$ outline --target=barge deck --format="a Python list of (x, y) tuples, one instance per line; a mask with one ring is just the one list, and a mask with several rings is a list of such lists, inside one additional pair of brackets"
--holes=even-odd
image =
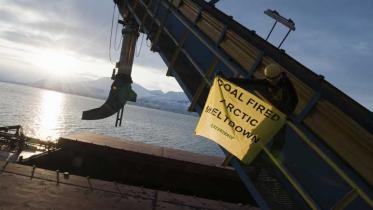
[(170, 209), (183, 209), (187, 210), (198, 209), (258, 209), (247, 205), (230, 203), (197, 197), (189, 196), (163, 191), (121, 184), (79, 176), (65, 174), (61, 172), (41, 169), (34, 167), (0, 161), (0, 209), (127, 209), (156, 210), (161, 209), (165, 210)]
[[(156, 194), (160, 192), (153, 201), (160, 195), (168, 199), (175, 197), (188, 199), (185, 209), (189, 209), (188, 205), (199, 199), (226, 203), (233, 206), (225, 209), (234, 209), (237, 204), (239, 208), (256, 206), (255, 202), (246, 190), (238, 176), (232, 167), (222, 165), (224, 159), (220, 157), (203, 155), (185, 151), (146, 144), (112, 137), (89, 133), (79, 133), (60, 138), (53, 148), (28, 158), (19, 158), (17, 164), (3, 161), (1, 167), (4, 173), (0, 179), (1, 194), (6, 194), (6, 200), (11, 201), (19, 198), (21, 190), (29, 192), (28, 188), (35, 189), (35, 194), (45, 194), (46, 192), (39, 192), (43, 187), (38, 186), (38, 182), (34, 183), (30, 180), (36, 176), (36, 170), (45, 182), (49, 180), (55, 184), (74, 181), (73, 186), (82, 184), (91, 189), (92, 180), (99, 182), (105, 182), (103, 189), (109, 185), (113, 188), (118, 183), (138, 189), (146, 189)], [(74, 199), (82, 195), (66, 194), (64, 188), (61, 193), (65, 193), (64, 199)], [(79, 193), (80, 191), (73, 188), (66, 188), (67, 192), (73, 191)], [(65, 175), (72, 177), (81, 177), (65, 180)], [(59, 192), (60, 188), (53, 188), (52, 192)], [(193, 208), (206, 208), (194, 206)], [(211, 207), (206, 209), (217, 209)], [(89, 196), (83, 199), (90, 199)], [(180, 208), (185, 208), (181, 204)], [(10, 199), (13, 195), (14, 199)]]

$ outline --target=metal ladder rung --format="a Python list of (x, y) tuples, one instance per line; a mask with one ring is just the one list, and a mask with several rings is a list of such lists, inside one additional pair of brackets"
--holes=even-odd
[(358, 194), (355, 189), (352, 189), (352, 190), (345, 194), (341, 199), (337, 201), (333, 207), (330, 209), (335, 210), (340, 210), (344, 209), (353, 201), (358, 197)]
[(181, 36), (181, 38), (175, 51), (168, 67), (167, 73), (166, 74), (167, 76), (171, 76), (172, 74), (172, 68), (173, 68), (176, 61), (179, 55), (182, 50), (184, 44), (188, 36), (189, 32), (188, 30), (185, 30)]
[(262, 148), (265, 153), (269, 158), (281, 172), (286, 178), (298, 193), (304, 200), (312, 209), (321, 209), (318, 205), (314, 200), (301, 185), (297, 179), (278, 161), (266, 147), (267, 146), (263, 146)]
[(201, 18), (202, 16), (203, 9), (204, 8), (200, 7), (197, 13), (197, 15), (195, 19), (193, 20), (193, 24), (196, 25)]
[[(148, 14), (146, 11), (142, 19), (141, 20), (139, 27), (139, 28), (141, 32), (144, 26), (144, 24), (148, 16)], [(146, 8), (150, 8), (149, 7), (152, 1), (150, 0), (149, 0), (148, 5), (147, 3)]]
[[(247, 175), (245, 171), (242, 167), (239, 160), (235, 157), (232, 157), (230, 162), (235, 169), (240, 178), (247, 189), (253, 197), (254, 199), (262, 210), (268, 210), (270, 209), (268, 205), (261, 195), (258, 191), (248, 175)], [(222, 147), (220, 146), (221, 150), (222, 149), (226, 156), (232, 155), (229, 152)]]
[(157, 30), (153, 43), (152, 47), (151, 48), (152, 51), (155, 51), (156, 50), (156, 46), (157, 46), (164, 27), (168, 17), (171, 12), (171, 7), (173, 6), (169, 5), (172, 4), (173, 0), (168, 4), (168, 5), (165, 16), (164, 17), (160, 23)]
[(368, 203), (372, 208), (373, 206), (373, 202), (367, 194), (362, 190), (360, 188), (342, 169), (340, 169), (338, 165), (330, 158), (312, 141), (311, 142), (310, 138), (301, 130), (304, 129), (299, 123), (297, 124), (287, 121), (287, 123), (291, 129), (295, 131), (302, 141), (306, 144), (324, 161), (347, 183), (353, 188), (355, 189), (357, 193), (361, 196), (364, 201)]
[(123, 116), (124, 106), (117, 112), (115, 127), (119, 127), (118, 126), (120, 127), (122, 123)]
[(253, 64), (248, 72), (250, 77), (251, 76), (255, 73), (255, 72), (262, 61), (262, 60), (264, 56), (264, 52), (260, 51), (255, 60), (254, 64)]
[[(161, 0), (158, 3), (163, 5), (171, 12), (167, 14), (173, 14), (175, 17), (177, 19), (194, 35), (200, 40), (202, 44), (206, 46), (211, 52), (213, 54), (217, 57), (228, 67), (234, 71), (238, 76), (239, 72), (246, 75), (247, 71), (242, 70), (236, 63), (229, 61), (224, 53), (219, 50), (216, 45), (213, 46), (209, 44), (208, 38), (203, 34), (197, 30), (196, 30), (194, 25), (189, 23), (189, 20), (185, 20), (185, 18), (181, 17), (177, 10), (171, 6), (169, 2), (165, 2)], [(143, 5), (145, 9), (149, 14), (150, 17), (152, 17), (153, 22), (161, 22), (156, 20), (155, 16), (147, 7), (146, 9), (146, 5), (143, 0), (138, 0), (139, 3)], [(166, 32), (170, 37), (173, 41), (176, 45), (178, 43), (177, 42), (173, 36), (166, 28), (162, 28), (162, 31)], [(127, 6), (129, 10), (133, 13), (134, 11), (132, 7), (128, 2)], [(141, 20), (134, 13), (135, 19), (136, 19), (140, 22)], [(185, 55), (187, 53), (184, 49), (183, 51)], [(195, 62), (191, 61), (194, 66)], [(150, 33), (150, 29), (149, 28), (148, 33)], [(201, 70), (198, 67), (197, 70)]]
[[(160, 7), (160, 3), (158, 2), (161, 0), (158, 0), (158, 1), (155, 5), (154, 13), (152, 13), (150, 9), (145, 3), (143, 5), (142, 2), (140, 2), (144, 7), (146, 11), (146, 14), (151, 17), (151, 22), (149, 27), (148, 36), (149, 36), (153, 28), (154, 23), (155, 21), (155, 17), (158, 13)], [(130, 6), (128, 2), (128, 7), (131, 12), (133, 11), (131, 6)], [(145, 22), (140, 22), (141, 25), (144, 25)], [(149, 14), (153, 14), (153, 16), (151, 15)], [(140, 19), (139, 21), (141, 21)]]
[[(307, 192), (300, 184), (298, 180), (279, 162), (277, 160), (268, 149), (266, 145), (262, 145), (262, 148), (264, 152), (274, 164), (281, 172), (289, 182), (299, 194), (307, 204), (308, 205), (313, 209), (321, 209), (318, 205), (313, 199)], [(255, 91), (255, 94), (260, 98), (265, 101), (268, 102), (268, 100), (262, 95), (257, 91)]]
[(218, 41), (217, 39), (216, 45), (219, 46), (221, 44), (225, 37), (227, 32), (228, 28), (225, 24), (223, 30), (219, 36)]
[[(202, 93), (204, 88), (208, 85), (210, 88), (211, 84), (211, 81), (210, 83), (206, 83), (205, 81), (201, 83), (200, 83), (194, 96), (188, 109), (188, 111), (193, 111)], [(212, 74), (220, 60), (216, 57), (215, 56), (210, 65), (210, 66), (207, 71), (205, 75), (205, 78), (209, 78)]]
[(317, 91), (308, 102), (304, 109), (302, 111), (295, 119), (296, 122), (299, 123), (303, 121), (303, 120), (308, 114), (317, 104), (320, 99), (321, 99), (322, 95), (322, 88), (321, 84), (324, 79), (325, 78), (321, 75), (319, 75), (319, 79), (318, 82), (320, 87)]

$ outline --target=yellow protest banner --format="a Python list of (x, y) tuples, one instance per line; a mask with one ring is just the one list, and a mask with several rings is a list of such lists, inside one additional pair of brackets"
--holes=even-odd
[(250, 163), (262, 149), (280, 129), (284, 124), (286, 120), (286, 116), (277, 109), (251, 93), (228, 81), (220, 77), (216, 77), (211, 88), (204, 108), (195, 131), (196, 135), (203, 136), (214, 141), (223, 147), (233, 155), (245, 163)]

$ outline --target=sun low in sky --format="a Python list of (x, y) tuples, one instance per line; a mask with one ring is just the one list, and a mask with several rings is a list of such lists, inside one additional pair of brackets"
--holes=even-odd
[[(98, 1), (92, 5), (88, 5), (68, 0), (53, 2), (38, 1), (30, 2), (21, 0), (13, 1), (7, 0), (0, 3), (0, 56), (0, 80), (27, 83), (49, 78), (62, 80), (77, 79), (98, 79), (102, 77), (110, 77), (115, 64), (119, 58), (120, 41), (121, 37), (120, 28), (113, 36), (113, 45), (109, 47), (111, 19), (114, 4), (111, 0), (104, 3)], [(134, 65), (132, 77), (135, 82), (148, 89), (167, 91), (182, 91), (173, 77), (166, 77), (166, 67), (158, 54), (151, 53), (147, 44), (139, 41), (136, 51), (138, 56)], [(108, 53), (110, 48), (112, 60), (109, 60)], [(118, 18), (118, 11), (114, 11), (116, 16)]]
[[(72, 0), (51, 1), (37, 0), (32, 1), (24, 0), (1, 0), (0, 8), (0, 80), (23, 82), (33, 82), (50, 77), (65, 78), (74, 77), (96, 79), (103, 77), (110, 77), (113, 68), (119, 57), (120, 41), (120, 26), (114, 32), (111, 49), (112, 61), (109, 60), (109, 43), (113, 5), (113, 0), (76, 1)], [(373, 84), (369, 81), (373, 76), (373, 72), (366, 66), (372, 66), (373, 48), (372, 38), (373, 34), (372, 14), (373, 2), (369, 0), (364, 0), (354, 3), (344, 0), (317, 1), (237, 0), (220, 0), (216, 7), (231, 16), (237, 21), (248, 28), (256, 31), (259, 36), (266, 37), (274, 21), (264, 15), (263, 10), (274, 9), (295, 21), (297, 29), (288, 38), (283, 47), (288, 54), (318, 74), (324, 75), (327, 80), (357, 101), (370, 109), (373, 109)], [(167, 68), (158, 54), (150, 51), (145, 39), (141, 45), (143, 38), (140, 34), (136, 51), (140, 57), (135, 57), (132, 76), (134, 81), (146, 88), (167, 91), (182, 91), (174, 78), (165, 76)], [(276, 45), (286, 32), (280, 29), (271, 35), (270, 42)], [(114, 15), (115, 19), (119, 17), (117, 10)]]
[(56, 76), (57, 77), (68, 77), (76, 73), (79, 68), (86, 67), (87, 63), (77, 58), (74, 54), (61, 50), (56, 50), (48, 49), (46, 50), (42, 50), (38, 53), (32, 56), (30, 61), (32, 65), (33, 65), (41, 70)]

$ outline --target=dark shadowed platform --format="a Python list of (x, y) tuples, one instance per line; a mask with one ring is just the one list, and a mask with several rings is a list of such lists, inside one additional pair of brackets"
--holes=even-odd
[(224, 202), (183, 195), (162, 191), (120, 184), (78, 176), (70, 175), (66, 178), (62, 172), (51, 171), (43, 169), (0, 161), (0, 209), (132, 209), (134, 210), (161, 209), (165, 210), (170, 209), (256, 209), (247, 205), (235, 204)]
[(21, 164), (27, 165), (54, 171), (68, 172), (75, 175), (113, 182), (155, 190), (168, 192), (207, 199), (220, 200), (226, 202), (256, 205), (247, 191), (233, 168), (221, 166), (223, 159), (219, 157), (203, 155), (180, 150), (167, 148), (111, 137), (88, 133), (81, 133), (60, 138), (56, 149), (22, 160)]

